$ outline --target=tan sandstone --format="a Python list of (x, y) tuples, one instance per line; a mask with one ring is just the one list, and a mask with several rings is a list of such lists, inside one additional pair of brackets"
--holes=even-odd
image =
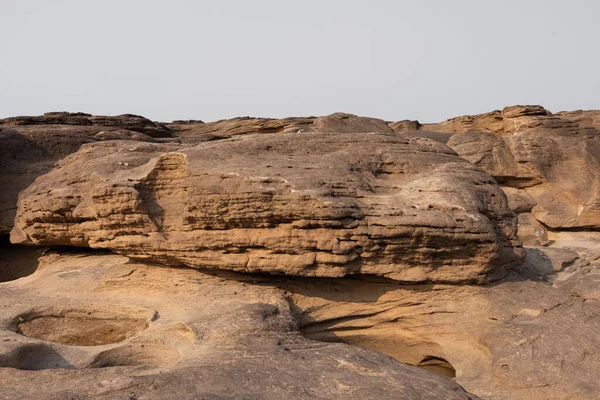
[(505, 195), (491, 177), (457, 156), (445, 145), (419, 138), (401, 138), (394, 134), (369, 133), (365, 134), (289, 133), (245, 135), (186, 148), (180, 145), (114, 141), (85, 145), (20, 195), (18, 212), (11, 238), (12, 242), (45, 246), (66, 245), (109, 249), (124, 255), (170, 265), (306, 276), (339, 277), (350, 274), (371, 274), (407, 282), (484, 282), (502, 277), (522, 260), (522, 250), (516, 234), (516, 218), (508, 208)]

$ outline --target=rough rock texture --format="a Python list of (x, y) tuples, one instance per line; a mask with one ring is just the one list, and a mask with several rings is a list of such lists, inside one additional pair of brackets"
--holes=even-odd
[(517, 196), (521, 199), (513, 201), (515, 213), (531, 213), (531, 216), (519, 216), (520, 234), (527, 244), (547, 244), (543, 227), (554, 230), (575, 229), (600, 229), (600, 132), (597, 128), (600, 113), (592, 111), (565, 112), (554, 115), (540, 106), (512, 106), (502, 110), (480, 115), (460, 117), (438, 124), (419, 124), (419, 129), (454, 134), (448, 141), (448, 145), (462, 157), (482, 168), (503, 185), (520, 191), (507, 193), (509, 198)]
[(0, 194), (0, 235), (10, 232), (14, 220), (18, 193), (29, 186), (39, 176), (49, 171), (57, 161), (78, 150), (82, 144), (110, 140), (131, 140), (147, 142), (182, 142), (188, 144), (194, 144), (206, 141), (229, 138), (237, 135), (266, 133), (315, 132), (313, 131), (358, 133), (373, 132), (390, 133), (392, 131), (385, 121), (340, 113), (319, 117), (274, 119), (245, 117), (206, 123), (194, 120), (184, 121), (175, 121), (169, 124), (164, 124), (151, 121), (143, 117), (129, 114), (118, 116), (98, 116), (82, 113), (53, 112), (38, 116), (14, 117), (0, 120), (0, 187), (4, 188)]
[[(487, 400), (595, 399), (600, 388), (597, 326), (600, 322), (600, 236), (567, 233), (548, 248), (529, 248), (526, 262), (505, 279), (490, 286), (433, 284), (405, 285), (379, 278), (298, 278), (247, 275), (224, 271), (205, 272), (151, 265), (118, 256), (87, 251), (50, 251), (41, 257), (37, 271), (28, 277), (0, 284), (0, 393), (6, 398), (64, 398), (82, 396), (117, 399), (140, 398), (249, 398), (452, 399), (473, 398), (442, 375), (451, 376), (465, 389)], [(417, 370), (360, 347), (383, 353), (421, 368)], [(93, 326), (92, 346), (89, 337), (75, 334)]]
[(379, 119), (364, 117), (343, 113), (335, 113), (327, 116), (317, 117), (293, 117), (280, 119), (243, 117), (206, 123), (197, 120), (175, 121), (167, 125), (184, 143), (193, 143), (228, 138), (239, 135), (251, 134), (276, 133), (316, 132), (335, 133), (391, 133), (395, 131), (386, 122)]
[[(78, 399), (82, 398), (115, 399), (343, 399), (437, 399), (460, 400), (475, 399), (449, 378), (399, 363), (386, 355), (344, 344), (322, 343), (306, 339), (299, 333), (285, 293), (281, 289), (253, 284), (253, 278), (240, 275), (212, 275), (188, 269), (171, 269), (134, 262), (120, 256), (84, 253), (50, 252), (40, 259), (40, 267), (34, 274), (16, 281), (0, 283), (0, 399)], [(78, 335), (91, 328), (89, 336)]]
[(0, 120), (0, 202), (0, 235), (9, 233), (15, 216), (18, 193), (27, 187), (39, 176), (49, 171), (57, 161), (78, 150), (82, 144), (115, 139), (153, 142), (158, 139), (167, 140), (173, 136), (170, 130), (165, 126), (135, 115), (127, 115), (112, 117), (93, 116), (81, 113), (49, 113), (36, 117), (14, 117)]
[(576, 244), (581, 247), (529, 248), (526, 262), (507, 278), (490, 286), (460, 285), (402, 285), (375, 279), (369, 282), (353, 279), (322, 281), (296, 281), (279, 284), (290, 292), (301, 330), (307, 337), (322, 341), (344, 342), (380, 351), (404, 362), (450, 376), (468, 390), (486, 399), (510, 400), (580, 399), (595, 399), (600, 391), (598, 376), (600, 338), (596, 332), (600, 323), (600, 236), (588, 238), (594, 241), (595, 247), (586, 244), (582, 237), (565, 244)]
[(540, 106), (535, 105), (533, 106), (510, 106), (505, 108), (501, 111), (497, 110), (488, 113), (456, 117), (440, 123), (421, 123), (417, 121), (401, 121), (389, 124), (397, 132), (421, 130), (425, 131), (456, 134), (474, 131), (492, 133), (503, 135), (512, 132), (519, 131), (524, 125), (528, 125), (532, 117), (540, 117), (553, 116), (549, 111)]
[(160, 138), (163, 137), (172, 137), (172, 132), (166, 125), (156, 122), (151, 121), (141, 116), (131, 114), (127, 114), (116, 116), (94, 116), (90, 114), (80, 113), (58, 112), (45, 113), (41, 116), (25, 116), (0, 119), (0, 126), (4, 126), (57, 125), (91, 126), (116, 128), (143, 133), (152, 137)]
[[(500, 111), (428, 125), (409, 120), (393, 123), (339, 113), (324, 117), (274, 119), (242, 118), (211, 123), (180, 121), (152, 128), (168, 130), (170, 138), (134, 129), (141, 116), (101, 126), (104, 117), (63, 113), (3, 120), (0, 126), (0, 183), (6, 183), (0, 224), (0, 399), (177, 399), (192, 398), (215, 399), (466, 399), (480, 397), (493, 400), (597, 399), (600, 388), (600, 336), (600, 235), (597, 231), (598, 136), (596, 111), (552, 113), (538, 106), (512, 106)], [(16, 193), (38, 178), (21, 196), (12, 241), (51, 248), (11, 245), (7, 239), (7, 213), (14, 213)], [(517, 213), (521, 238), (533, 246), (522, 249), (515, 236)], [(103, 248), (124, 254), (118, 255), (86, 247)]]
[(392, 134), (358, 134), (290, 133), (283, 135), (273, 134), (247, 135), (182, 149), (180, 145), (122, 142), (104, 142), (84, 146), (20, 195), (18, 212), (11, 238), (14, 243), (48, 246), (65, 245), (105, 248), (128, 256), (174, 265), (291, 275), (338, 277), (350, 274), (371, 274), (407, 282), (484, 282), (502, 277), (522, 260), (522, 250), (516, 235), (516, 218), (508, 208), (506, 198), (492, 178), (458, 157), (447, 146), (419, 138), (402, 138)]
[(570, 120), (576, 122), (579, 126), (584, 127), (592, 127), (596, 129), (600, 130), (600, 110), (579, 110), (575, 111), (565, 111), (554, 114), (560, 118)]

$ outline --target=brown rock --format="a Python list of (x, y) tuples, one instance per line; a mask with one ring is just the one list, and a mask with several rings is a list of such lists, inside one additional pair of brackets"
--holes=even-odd
[(46, 113), (41, 116), (25, 116), (0, 119), (0, 126), (58, 125), (92, 126), (96, 126), (118, 128), (143, 133), (153, 137), (172, 137), (171, 131), (163, 124), (151, 121), (141, 116), (131, 114), (127, 114), (116, 116), (95, 116), (83, 113), (54, 112)]
[(373, 118), (359, 117), (351, 114), (339, 113), (335, 113), (328, 116), (320, 117), (314, 120), (313, 125), (313, 129), (318, 132), (335, 133), (365, 133), (374, 132), (388, 134), (393, 134), (394, 130), (383, 120)]
[(419, 124), (419, 129), (425, 131), (449, 133), (455, 134), (458, 133), (464, 133), (470, 131), (478, 131), (496, 133), (500, 133), (504, 128), (502, 113), (499, 111), (493, 111), (493, 112), (471, 116), (463, 116), (450, 119), (440, 123), (429, 123)]
[(418, 120), (403, 120), (401, 121), (400, 121), (389, 123), (389, 125), (395, 132), (400, 133), (410, 131), (418, 131), (421, 125)]
[(202, 121), (175, 121), (167, 126), (186, 143), (195, 143), (219, 139), (230, 138), (236, 135), (311, 132), (340, 133), (365, 133), (374, 132), (390, 134), (394, 132), (385, 121), (379, 119), (364, 117), (343, 113), (335, 113), (327, 116), (317, 117), (294, 117), (279, 119), (242, 117), (206, 123)]
[[(122, 139), (151, 142), (157, 140), (144, 133), (112, 127), (97, 126), (92, 124), (94, 117), (84, 114), (50, 113), (40, 117), (19, 117), (0, 120), (0, 196), (0, 234), (8, 234), (12, 228), (15, 215), (18, 193), (31, 184), (37, 177), (51, 170), (57, 161), (78, 150), (82, 144), (105, 140)], [(110, 122), (110, 118), (116, 119), (111, 123), (126, 125), (122, 117), (106, 117), (105, 122)], [(137, 118), (132, 118), (141, 123)]]
[(315, 117), (303, 118), (291, 118), (277, 119), (261, 118), (241, 117), (231, 119), (205, 123), (201, 121), (175, 121), (167, 125), (172, 131), (186, 143), (194, 143), (218, 139), (228, 138), (239, 135), (266, 133), (283, 133), (305, 131), (313, 131), (312, 126)]
[(600, 191), (596, 189), (600, 175), (600, 131), (593, 128), (581, 126), (569, 119), (563, 118), (561, 114), (554, 116), (539, 106), (516, 106), (506, 108), (502, 113), (505, 129), (495, 134), (479, 132), (469, 132), (453, 136), (448, 143), (460, 156), (483, 168), (497, 180), (507, 186), (523, 189), (536, 204), (530, 211), (536, 220), (551, 229), (600, 228)]
[(583, 127), (590, 127), (595, 129), (600, 130), (600, 111), (596, 110), (579, 110), (575, 111), (565, 111), (556, 113), (555, 115), (560, 118), (569, 120), (575, 122), (578, 126)]
[(518, 234), (523, 243), (528, 246), (544, 246), (550, 243), (547, 230), (543, 225), (538, 222), (532, 214), (526, 212), (524, 213), (518, 214)]
[(533, 207), (537, 204), (533, 198), (524, 190), (506, 186), (501, 187), (506, 194), (510, 209), (517, 213), (517, 214), (522, 213), (530, 212)]
[[(593, 399), (600, 390), (597, 374), (600, 358), (596, 349), (600, 344), (597, 327), (600, 322), (600, 306), (597, 302), (600, 265), (598, 259), (592, 264), (579, 263), (578, 255), (571, 251), (558, 248), (531, 248), (539, 258), (529, 259), (507, 279), (488, 286), (462, 285), (401, 285), (376, 279), (366, 280), (346, 279), (293, 282), (277, 284), (290, 292), (301, 331), (308, 337), (320, 341), (343, 342), (379, 351), (404, 362), (450, 376), (468, 390), (486, 399), (519, 400), (524, 399), (541, 400), (570, 398)], [(596, 286), (595, 292), (587, 284), (591, 279)]]
[(516, 221), (501, 190), (489, 176), (458, 157), (445, 145), (421, 138), (401, 138), (393, 134), (360, 134), (292, 133), (283, 135), (273, 134), (247, 135), (186, 148), (173, 144), (105, 142), (84, 146), (21, 194), (15, 228), (12, 233), (13, 242), (48, 246), (67, 245), (109, 249), (128, 256), (173, 265), (290, 275), (339, 277), (351, 274), (372, 274), (406, 282), (484, 282), (501, 277), (521, 261), (522, 251), (516, 236)]
[(475, 399), (451, 379), (402, 364), (391, 358), (373, 351), (339, 343), (321, 343), (304, 338), (298, 331), (288, 300), (281, 289), (252, 283), (253, 278), (235, 274), (218, 276), (187, 269), (171, 269), (129, 261), (126, 257), (105, 254), (50, 252), (40, 259), (41, 267), (32, 275), (19, 281), (3, 283), (0, 298), (0, 399), (128, 398), (161, 399), (318, 399), (437, 399), (464, 400)]

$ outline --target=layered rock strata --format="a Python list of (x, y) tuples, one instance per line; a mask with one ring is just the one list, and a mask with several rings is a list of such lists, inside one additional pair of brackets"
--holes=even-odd
[(11, 239), (15, 243), (49, 246), (64, 245), (103, 248), (136, 258), (173, 265), (305, 276), (341, 277), (350, 274), (371, 274), (407, 282), (486, 282), (503, 276), (522, 261), (522, 250), (516, 234), (516, 220), (502, 191), (490, 176), (458, 157), (447, 147), (434, 141), (383, 134), (290, 133), (282, 135), (275, 134), (247, 135), (186, 148), (179, 145), (124, 142), (115, 141), (86, 145), (22, 193)]
[(0, 235), (8, 234), (12, 228), (15, 215), (18, 193), (28, 187), (37, 177), (50, 171), (59, 160), (78, 150), (81, 145), (98, 141), (119, 139), (149, 142), (168, 140), (177, 140), (170, 129), (164, 125), (139, 116), (127, 115), (110, 117), (94, 116), (82, 113), (48, 113), (41, 116), (31, 117), (17, 117), (0, 119), (0, 201)]

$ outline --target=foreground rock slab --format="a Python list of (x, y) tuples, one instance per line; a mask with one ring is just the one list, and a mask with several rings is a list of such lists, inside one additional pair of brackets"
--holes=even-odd
[(600, 338), (597, 333), (600, 322), (600, 235), (588, 237), (562, 237), (556, 242), (568, 247), (544, 248), (545, 256), (539, 257), (537, 248), (527, 250), (533, 254), (505, 280), (487, 286), (469, 285), (401, 285), (388, 281), (373, 279), (366, 281), (357, 279), (319, 280), (289, 280), (274, 284), (289, 291), (301, 330), (307, 337), (322, 341), (343, 342), (380, 351), (401, 361), (452, 377), (465, 388), (485, 399), (500, 400), (596, 399), (600, 389), (597, 371), (600, 366)]
[[(88, 396), (116, 399), (173, 398), (262, 398), (385, 399), (390, 398), (473, 399), (444, 375), (453, 377), (458, 384), (482, 398), (491, 400), (594, 399), (600, 388), (597, 380), (600, 312), (598, 284), (600, 275), (600, 236), (566, 235), (555, 240), (566, 247), (551, 246), (541, 258), (536, 247), (525, 263), (503, 280), (488, 286), (435, 284), (405, 285), (379, 278), (297, 278), (239, 274), (226, 271), (203, 272), (191, 269), (171, 268), (130, 260), (122, 256), (86, 251), (48, 251), (40, 258), (38, 270), (30, 276), (0, 284), (0, 393), (7, 398), (61, 398)], [(420, 368), (407, 367), (386, 356)]]
[[(402, 364), (385, 355), (345, 344), (316, 342), (305, 338), (299, 333), (286, 296), (282, 289), (257, 285), (252, 277), (213, 275), (189, 269), (175, 269), (129, 261), (126, 257), (105, 254), (51, 252), (41, 257), (39, 269), (28, 277), (0, 284), (0, 399), (56, 399), (79, 398), (120, 399), (283, 399), (442, 399), (459, 400), (476, 399), (451, 380), (436, 374)], [(94, 335), (81, 335), (88, 328)]]
[(49, 246), (64, 245), (103, 248), (129, 256), (169, 265), (305, 276), (340, 277), (351, 274), (370, 274), (407, 282), (485, 282), (502, 277), (522, 261), (522, 249), (516, 234), (516, 220), (501, 189), (490, 176), (458, 157), (446, 145), (419, 138), (401, 138), (394, 134), (375, 134), (288, 133), (283, 135), (273, 134), (247, 135), (185, 148), (181, 145), (113, 141), (86, 145), (22, 193), (11, 239), (15, 243)]

